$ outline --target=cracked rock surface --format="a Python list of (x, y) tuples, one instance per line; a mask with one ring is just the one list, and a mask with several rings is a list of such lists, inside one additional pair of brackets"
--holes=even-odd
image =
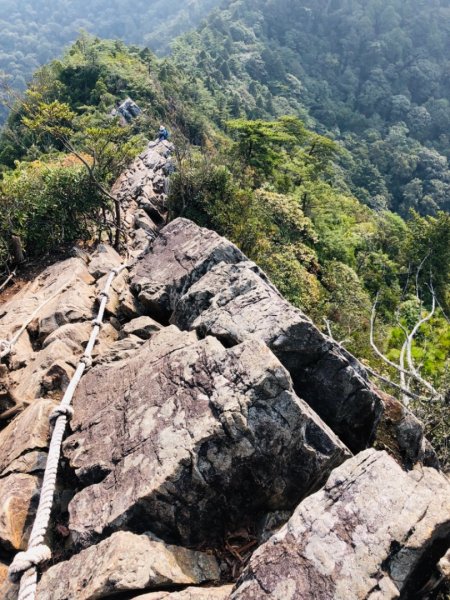
[(87, 487), (75, 495), (69, 507), (69, 527), (78, 543), (86, 545), (109, 532), (125, 527), (150, 529), (167, 539), (189, 544), (212, 543), (222, 538), (227, 528), (237, 527), (268, 510), (292, 507), (307, 493), (318, 486), (329, 471), (349, 456), (347, 449), (331, 431), (293, 391), (289, 375), (272, 353), (259, 340), (250, 340), (227, 350), (213, 337), (197, 340), (195, 333), (182, 332), (172, 326), (155, 334), (129, 360), (95, 368), (84, 377), (74, 399), (75, 416), (72, 421), (73, 434), (66, 441), (64, 451), (78, 477)]
[[(383, 443), (399, 456), (409, 467), (422, 456), (423, 425), (394, 399), (380, 392), (371, 384), (363, 367), (336, 343), (321, 333), (307, 317), (283, 298), (261, 270), (228, 240), (185, 219), (176, 219), (164, 228), (148, 253), (139, 260), (132, 273), (131, 282), (145, 311), (151, 316), (174, 323), (182, 329), (194, 329), (201, 335), (213, 335), (229, 346), (249, 338), (259, 338), (273, 351), (290, 373), (296, 390), (327, 423), (353, 452), (361, 451), (374, 442), (378, 427), (383, 424)], [(396, 407), (394, 419), (382, 420), (386, 404)]]
[(388, 454), (370, 449), (349, 460), (334, 471), (322, 490), (304, 500), (298, 507), (286, 525), (255, 552), (231, 595), (229, 600), (295, 600), (299, 598), (314, 598), (318, 600), (388, 600), (400, 597), (408, 598), (423, 585), (418, 567), (421, 562), (438, 560), (448, 545), (450, 533), (450, 483), (447, 477), (434, 469), (425, 467), (405, 473)]

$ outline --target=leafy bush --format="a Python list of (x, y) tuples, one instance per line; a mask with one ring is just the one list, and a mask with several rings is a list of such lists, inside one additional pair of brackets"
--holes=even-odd
[(67, 156), (48, 162), (38, 161), (18, 164), (15, 170), (5, 174), (0, 184), (0, 259), (3, 263), (8, 258), (12, 235), (18, 236), (28, 257), (38, 256), (63, 244), (78, 239), (87, 239), (91, 234), (91, 228), (102, 202), (83, 165), (76, 161), (67, 163)]

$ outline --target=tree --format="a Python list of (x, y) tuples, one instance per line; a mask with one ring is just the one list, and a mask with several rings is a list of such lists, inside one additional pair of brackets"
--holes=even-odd
[(114, 247), (118, 250), (120, 245), (121, 227), (121, 209), (119, 200), (112, 195), (105, 187), (105, 181), (111, 173), (117, 173), (130, 158), (132, 147), (128, 144), (122, 144), (127, 134), (126, 130), (115, 124), (110, 124), (108, 128), (88, 127), (76, 132), (75, 114), (66, 103), (55, 101), (48, 103), (34, 97), (32, 102), (24, 102), (24, 111), (26, 115), (22, 119), (25, 126), (39, 137), (49, 137), (78, 159), (84, 166), (92, 183), (104, 197), (112, 201), (115, 208), (115, 232)]

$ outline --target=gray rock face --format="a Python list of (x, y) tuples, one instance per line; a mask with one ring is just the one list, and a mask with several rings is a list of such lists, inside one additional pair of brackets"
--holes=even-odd
[(148, 215), (146, 211), (142, 210), (137, 210), (135, 214), (135, 227), (143, 229), (146, 232), (154, 239), (157, 235), (157, 227), (150, 217)]
[(338, 346), (324, 336), (303, 313), (284, 300), (274, 288), (261, 278), (258, 270), (247, 261), (235, 265), (225, 264), (215, 266), (180, 298), (171, 320), (181, 328), (196, 329), (202, 335), (213, 335), (229, 343), (236, 343), (253, 336), (262, 339), (291, 373), (296, 390), (351, 448), (356, 451), (367, 446), (373, 438), (376, 425), (381, 415), (383, 403), (367, 380), (342, 353)]
[(450, 541), (450, 481), (431, 467), (405, 473), (387, 453), (368, 450), (348, 461), (335, 470), (322, 490), (304, 500), (284, 527), (255, 552), (231, 595), (231, 600), (292, 600), (300, 598), (314, 598), (318, 600), (388, 600), (400, 597), (409, 599), (426, 581), (426, 571), (419, 572), (418, 566), (429, 561), (428, 572), (444, 553)]
[(239, 249), (224, 238), (209, 230), (204, 229), (185, 219), (176, 219), (164, 228), (153, 244), (150, 253), (141, 258), (132, 272), (131, 280), (132, 286), (138, 294), (138, 299), (151, 315), (161, 320), (169, 318), (178, 300), (187, 289), (215, 265), (222, 262), (229, 263), (241, 262), (245, 257)]
[(169, 586), (198, 584), (209, 581), (217, 581), (220, 577), (220, 571), (216, 560), (213, 556), (179, 547), (167, 545), (162, 542), (147, 535), (136, 535), (130, 532), (117, 532), (107, 539), (52, 567), (45, 573), (38, 587), (37, 596), (40, 600), (89, 600), (96, 598), (105, 598), (118, 593), (155, 589)]
[(338, 345), (322, 334), (304, 314), (286, 301), (256, 265), (251, 262), (229, 241), (184, 219), (177, 219), (164, 228), (148, 254), (141, 259), (132, 273), (131, 281), (145, 312), (163, 321), (168, 320), (183, 329), (195, 329), (201, 336), (214, 335), (226, 345), (232, 345), (247, 339), (257, 338), (267, 344), (291, 374), (297, 394), (308, 402), (314, 409), (354, 452), (364, 449), (374, 441), (386, 404), (396, 405), (395, 419), (390, 419), (383, 427), (383, 443), (409, 466), (417, 461), (422, 451), (423, 426), (396, 401), (381, 393), (371, 384), (363, 367)]
[(198, 341), (194, 333), (181, 332), (172, 326), (156, 334), (126, 361), (95, 368), (82, 380), (74, 400), (75, 416), (71, 423), (74, 431), (65, 444), (65, 455), (86, 487), (75, 496), (69, 507), (71, 533), (80, 544), (86, 545), (107, 533), (127, 526), (138, 532), (150, 529), (165, 539), (189, 544), (212, 543), (222, 538), (226, 530), (256, 519), (267, 511), (293, 507), (300, 498), (318, 486), (329, 471), (348, 456), (346, 448), (308, 406), (294, 394), (288, 374), (271, 352), (259, 340), (251, 340), (227, 350), (213, 337)]

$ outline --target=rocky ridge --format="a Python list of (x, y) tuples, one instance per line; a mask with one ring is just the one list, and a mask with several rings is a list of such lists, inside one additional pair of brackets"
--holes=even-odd
[[(121, 201), (128, 237), (128, 268), (114, 282), (92, 367), (79, 384), (73, 403), (75, 413), (66, 436), (49, 541), (54, 553), (51, 564), (45, 565), (38, 589), (38, 599), (136, 598), (157, 600), (342, 598), (364, 600), (407, 598), (449, 574), (446, 553), (450, 539), (450, 482), (439, 470), (423, 435), (423, 425), (397, 401), (376, 388), (359, 362), (319, 331), (303, 313), (286, 302), (260, 269), (229, 241), (182, 218), (167, 224), (167, 177), (173, 169), (170, 143), (150, 144), (112, 188)], [(0, 309), (0, 338), (11, 339), (34, 310), (48, 301), (29, 325), (5, 363), (0, 365), (0, 598), (15, 599), (18, 589), (6, 579), (6, 569), (15, 551), (25, 548), (39, 493), (50, 435), (48, 416), (65, 389), (88, 340), (98, 295), (109, 270), (125, 260), (108, 246), (100, 245), (92, 255), (82, 254), (49, 267)]]

